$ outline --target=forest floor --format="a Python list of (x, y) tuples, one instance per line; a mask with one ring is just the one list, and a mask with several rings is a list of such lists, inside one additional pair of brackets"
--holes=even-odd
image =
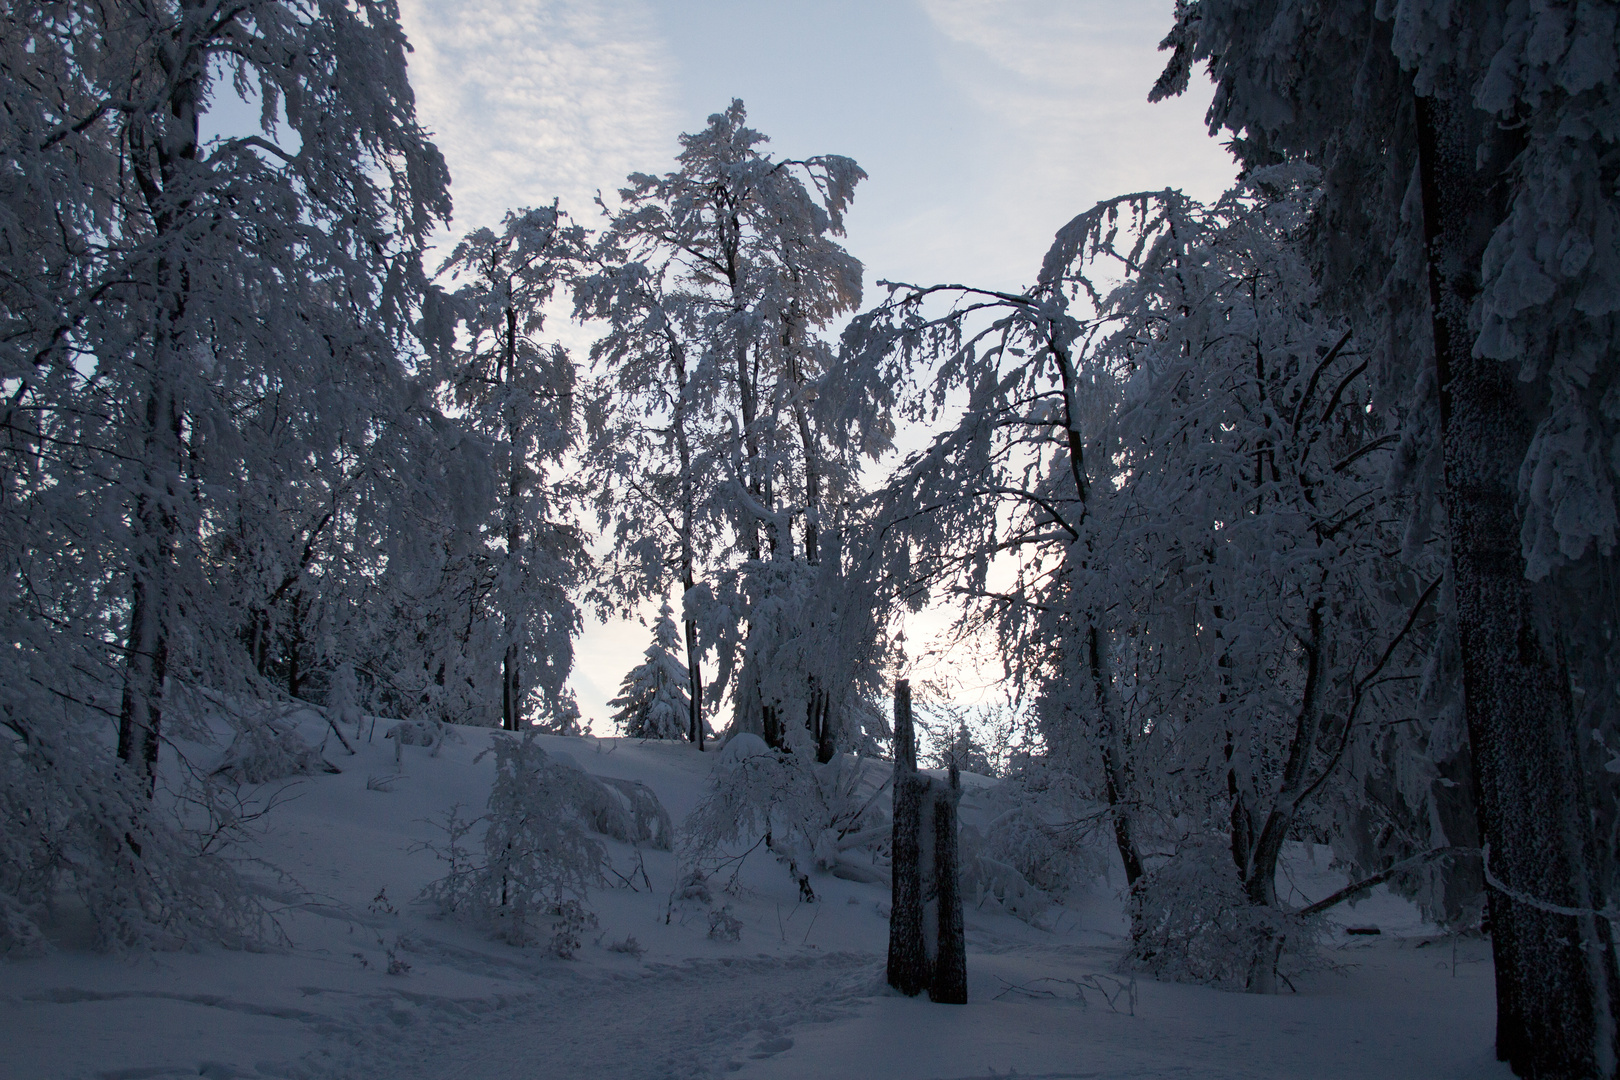
[[(380, 791), (367, 780), (394, 775), (394, 748), (379, 729), (353, 756), (326, 748), (343, 772), (266, 785), (282, 802), (255, 824), (256, 873), (278, 900), (282, 942), (257, 952), (218, 949), (116, 958), (89, 950), (84, 919), (62, 911), (47, 955), (0, 962), (0, 1076), (13, 1080), (329, 1077), (405, 1080), (765, 1078), (1173, 1078), (1506, 1080), (1492, 1052), (1494, 1005), (1488, 941), (1443, 936), (1385, 890), (1335, 914), (1322, 968), (1293, 977), (1293, 992), (1263, 997), (1121, 975), (1124, 928), (1118, 886), (1101, 881), (1033, 926), (987, 909), (967, 910), (969, 1005), (949, 1006), (901, 997), (884, 986), (888, 887), (815, 876), (816, 903), (801, 903), (789, 875), (763, 854), (746, 863), (734, 894), (715, 892), (712, 904), (671, 901), (678, 868), (673, 854), (608, 845), (621, 872), (644, 860), (635, 888), (603, 889), (590, 897), (599, 922), (572, 961), (506, 945), (410, 901), (444, 868), (421, 844), (443, 838), (433, 822), (458, 803), (467, 817), (482, 811), (493, 774), (488, 732), (467, 728), (437, 756), (406, 746), (400, 778)], [(697, 800), (714, 758), (682, 745), (542, 737), (548, 752), (566, 752), (591, 773), (647, 783), (679, 823)], [(1317, 897), (1342, 884), (1324, 852), (1291, 850), (1286, 887)], [(727, 904), (742, 926), (737, 942), (710, 938), (710, 911)], [(1345, 935), (1343, 927), (1377, 925), (1378, 936)], [(633, 936), (640, 953), (611, 948)], [(312, 716), (304, 730), (318, 742), (321, 728)]]

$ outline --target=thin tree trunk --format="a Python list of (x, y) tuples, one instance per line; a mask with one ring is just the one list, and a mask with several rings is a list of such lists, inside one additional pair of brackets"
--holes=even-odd
[[(692, 457), (688, 432), (686, 427), (687, 379), (684, 351), (676, 339), (671, 335), (668, 339), (677, 383), (677, 393), (673, 421), (680, 466), (682, 510), (680, 535), (683, 597), (695, 587), (695, 547), (693, 539), (696, 512)], [(703, 684), (697, 626), (685, 613), (683, 603), (683, 621), (689, 684), (689, 740), (702, 752), (704, 745)]]
[[(1139, 849), (1134, 837), (1127, 797), (1130, 787), (1121, 732), (1115, 718), (1116, 699), (1109, 666), (1104, 631), (1088, 612), (1086, 634), (1087, 666), (1093, 689), (1105, 775), (1105, 795), (1110, 808), (1116, 847), (1121, 857), (1129, 888), (1134, 886), (1144, 873)], [(1049, 351), (1057, 366), (1063, 390), (1065, 438), (1071, 476), (1081, 508), (1081, 526), (1089, 509), (1089, 484), (1084, 465), (1084, 440), (1079, 428), (1076, 404), (1077, 378), (1069, 352), (1053, 338), (1048, 341)], [(1089, 560), (1091, 540), (1083, 540)]]
[(1122, 860), (1128, 887), (1133, 887), (1143, 875), (1144, 868), (1132, 826), (1132, 818), (1124, 797), (1129, 790), (1129, 781), (1122, 742), (1123, 734), (1118, 730), (1114, 715), (1113, 690), (1101, 642), (1102, 632), (1093, 623), (1087, 630), (1088, 667), (1093, 688), (1098, 719), (1099, 739), (1104, 760), (1105, 794), (1111, 813), (1115, 843)]
[(1319, 597), (1309, 610), (1306, 651), (1306, 680), (1278, 791), (1257, 836), (1239, 864), (1243, 874), (1246, 895), (1252, 905), (1275, 908), (1276, 904), (1275, 877), (1282, 845), (1294, 820), (1304, 791), (1321, 724), (1321, 698), (1323, 691), (1323, 635), (1322, 601)]
[(1465, 712), (1476, 780), (1480, 832), (1489, 852), (1487, 892), (1497, 984), (1497, 1052), (1519, 1075), (1560, 1080), (1614, 1075), (1616, 1056), (1614, 1004), (1620, 993), (1608, 921), (1592, 913), (1603, 906), (1576, 736), (1568, 673), (1551, 604), (1543, 588), (1526, 581), (1519, 545), (1516, 476), (1531, 437), (1531, 422), (1512, 365), (1476, 356), (1470, 321), (1488, 238), (1504, 217), (1516, 139), (1465, 101), (1416, 99), (1425, 236), (1428, 248), (1433, 340), (1440, 396), (1446, 492)]
[[(509, 398), (505, 403), (508, 449), (508, 476), (505, 513), (506, 551), (506, 583), (509, 589), (521, 576), (522, 530), (520, 504), (523, 482), (523, 450), (516, 406), (510, 399), (515, 381), (517, 314), (508, 277), (505, 316), (506, 329), (504, 370), (496, 376)], [(506, 642), (502, 664), (502, 728), (511, 731), (519, 731), (522, 690), (519, 625), (509, 611), (504, 619)], [(508, 597), (508, 604), (512, 606), (514, 598)]]
[(147, 796), (154, 795), (162, 709), (162, 695), (167, 663), (167, 637), (163, 625), (159, 598), (163, 592), (156, 566), (149, 565), (137, 568), (134, 576), (130, 623), (125, 655), (125, 682), (121, 704), (117, 756), (138, 776)]
[[(702, 703), (703, 685), (696, 623), (688, 619), (684, 623), (689, 683), (689, 738), (699, 751), (703, 751), (705, 735)], [(686, 591), (694, 586), (689, 578), (686, 583)]]

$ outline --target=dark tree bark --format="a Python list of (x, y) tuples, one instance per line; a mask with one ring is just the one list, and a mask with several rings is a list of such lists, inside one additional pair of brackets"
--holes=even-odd
[(927, 782), (917, 774), (909, 681), (897, 680), (895, 690), (894, 723), (894, 752), (891, 922), (887, 971), (888, 984), (913, 997), (929, 986), (928, 962), (925, 945), (921, 864), (921, 810)]
[(934, 1002), (966, 1004), (965, 944), (958, 864), (957, 807), (960, 797), (960, 776), (953, 763), (949, 787), (917, 773), (909, 681), (897, 679), (895, 708), (891, 923), (887, 973), (888, 983), (911, 997), (926, 989)]
[(836, 752), (836, 733), (831, 722), (831, 695), (826, 689), (817, 686), (813, 675), (810, 680), (811, 688), (809, 696), (807, 724), (817, 748), (817, 762), (824, 764), (831, 761)]
[(778, 708), (773, 705), (763, 705), (761, 709), (762, 721), (762, 736), (767, 745), (775, 749), (782, 749), (784, 745), (784, 734)]
[(1477, 791), (1480, 834), (1489, 853), (1487, 888), (1498, 995), (1497, 1053), (1518, 1075), (1561, 1080), (1613, 1075), (1616, 1056), (1613, 1010), (1620, 993), (1608, 921), (1595, 913), (1603, 906), (1589, 808), (1580, 767), (1568, 670), (1547, 588), (1526, 580), (1520, 549), (1516, 478), (1532, 435), (1531, 413), (1512, 366), (1476, 355), (1469, 319), (1478, 293), (1484, 248), (1506, 212), (1519, 138), (1463, 100), (1419, 97), (1417, 103), (1419, 154), (1437, 380), (1440, 390), (1444, 465), (1465, 710)]
[(940, 1003), (967, 1004), (967, 984), (965, 960), (965, 936), (959, 876), (957, 809), (961, 794), (960, 775), (954, 762), (949, 769), (950, 783), (947, 790), (937, 791), (933, 804), (934, 850), (934, 871), (937, 884), (938, 916), (937, 947), (929, 990), (930, 1000)]

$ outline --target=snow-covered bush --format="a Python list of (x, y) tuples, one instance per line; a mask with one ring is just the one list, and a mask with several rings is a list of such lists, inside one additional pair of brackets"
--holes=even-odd
[(593, 831), (631, 845), (645, 842), (655, 849), (671, 851), (674, 834), (673, 824), (667, 812), (651, 789), (637, 781), (612, 778), (599, 778), (587, 772), (568, 753), (551, 753), (552, 782), (558, 786), (561, 796), (579, 811), (585, 824)]
[(682, 855), (690, 865), (700, 867), (743, 854), (760, 839), (784, 863), (807, 897), (813, 897), (807, 874), (814, 868), (833, 871), (847, 865), (856, 873), (862, 868), (847, 860), (850, 852), (863, 847), (876, 848), (888, 839), (886, 800), (878, 797), (884, 789), (859, 758), (844, 754), (818, 764), (810, 753), (772, 749), (759, 736), (744, 732), (730, 738), (712, 771), (707, 791), (687, 819), (682, 841)]
[[(447, 913), (464, 914), (487, 924), (496, 937), (516, 945), (532, 944), (544, 938), (543, 926), (553, 927), (552, 946), (561, 955), (571, 955), (584, 917), (582, 904), (590, 887), (603, 882), (606, 853), (601, 843), (589, 835), (590, 818), (577, 796), (584, 785), (579, 768), (554, 762), (540, 746), (531, 730), (520, 739), (496, 738), (492, 743), (497, 772), (484, 817), (475, 822), (464, 821), (453, 810), (444, 823), (447, 843), (429, 848), (450, 866), (449, 873), (426, 886), (422, 897)], [(480, 821), (487, 823), (482, 840), (482, 861), (477, 860), (465, 842)]]
[[(491, 746), (497, 770), (485, 814), (469, 821), (455, 807), (442, 820), (443, 841), (423, 846), (448, 865), (448, 871), (425, 888), (421, 897), (447, 914), (463, 915), (486, 924), (498, 938), (520, 946), (545, 941), (558, 956), (569, 957), (578, 949), (583, 931), (597, 924), (585, 904), (590, 887), (604, 883), (609, 856), (593, 832), (630, 844), (646, 843), (668, 851), (674, 832), (668, 813), (650, 790), (634, 781), (595, 778), (566, 754), (546, 754), (532, 728), (520, 738), (496, 737)], [(474, 850), (475, 836), (482, 825), (481, 853)]]
[(993, 901), (1007, 912), (1027, 922), (1035, 922), (1054, 901), (1062, 902), (1076, 886), (1102, 873), (1101, 857), (1084, 844), (1084, 834), (1071, 826), (1055, 826), (1042, 819), (1040, 808), (1015, 789), (996, 800), (999, 811), (981, 826), (963, 824), (960, 841), (963, 894), (967, 901), (981, 907)]
[(736, 942), (740, 940), (742, 921), (732, 914), (731, 908), (728, 904), (710, 912), (708, 936), (714, 940), (724, 942)]
[(1314, 960), (1319, 930), (1315, 920), (1296, 917), (1275, 907), (1254, 904), (1246, 897), (1225, 838), (1213, 835), (1183, 846), (1172, 858), (1143, 875), (1130, 895), (1130, 916), (1137, 933), (1123, 963), (1131, 969), (1169, 980), (1207, 984), (1232, 989), (1255, 988), (1255, 979), (1268, 983), (1274, 964), (1280, 975), (1285, 958), (1301, 969)]
[(239, 724), (237, 732), (212, 773), (237, 783), (258, 784), (289, 777), (339, 771), (323, 759), (319, 750), (307, 744), (292, 723), (264, 718), (251, 718)]
[(106, 949), (176, 949), (207, 940), (240, 947), (266, 939), (276, 930), (265, 909), (227, 859), (215, 850), (203, 853), (204, 839), (173, 822), (165, 805), (148, 801), (140, 782), (115, 766), (91, 738), (60, 739), (45, 731), (6, 722), (0, 744), (0, 954), (37, 952), (46, 946), (41, 924), (53, 907), (76, 903), (94, 922), (97, 946)]

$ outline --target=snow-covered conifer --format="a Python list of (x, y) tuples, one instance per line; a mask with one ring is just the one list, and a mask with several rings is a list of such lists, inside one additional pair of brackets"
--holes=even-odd
[(613, 719), (626, 737), (652, 739), (687, 739), (690, 708), (687, 686), (687, 671), (679, 656), (680, 642), (670, 606), (667, 601), (661, 607), (653, 632), (653, 640), (644, 653), (645, 661), (625, 675), (618, 697), (608, 703), (616, 710)]

